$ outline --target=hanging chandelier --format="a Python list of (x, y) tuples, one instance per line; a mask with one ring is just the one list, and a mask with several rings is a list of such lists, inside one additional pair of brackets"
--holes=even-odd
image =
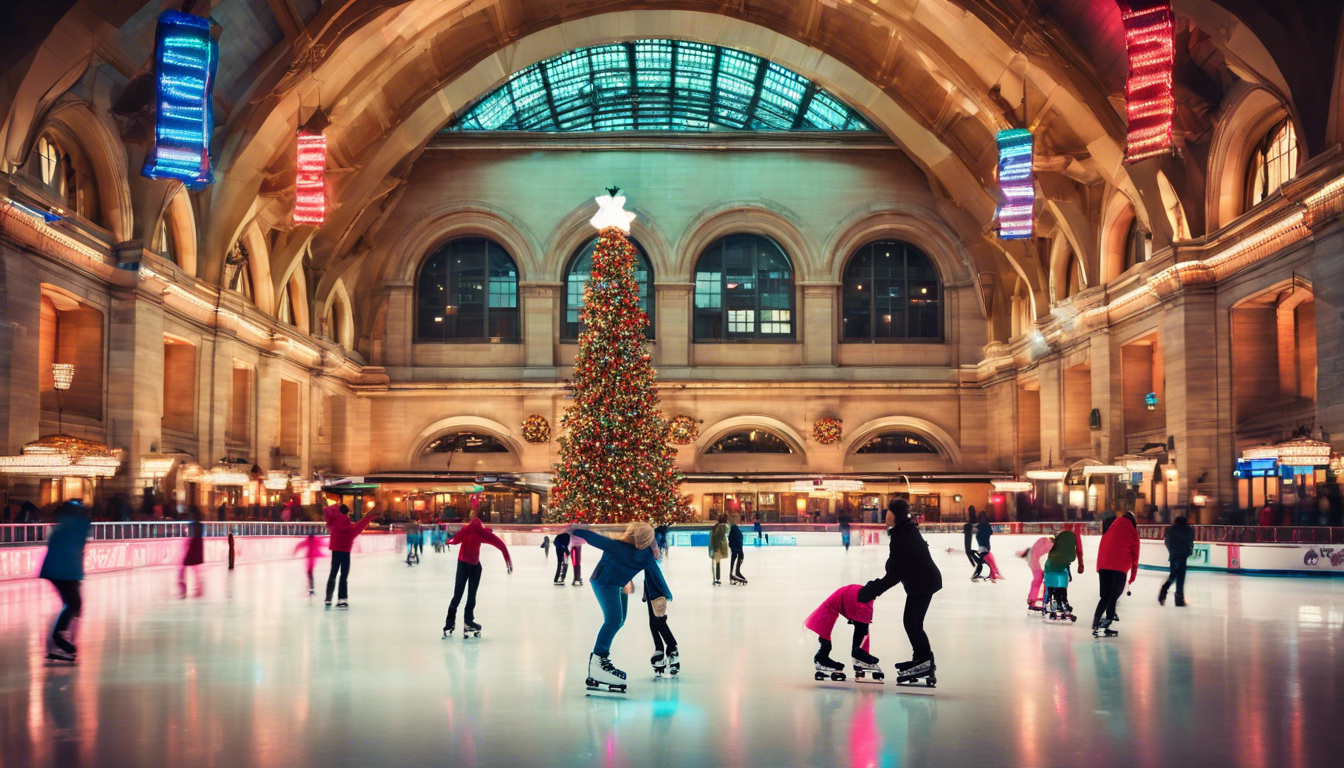
[(55, 434), (42, 437), (23, 446), (19, 455), (0, 457), (0, 473), (54, 478), (61, 477), (110, 477), (115, 475), (121, 463), (119, 452), (101, 443), (61, 434)]

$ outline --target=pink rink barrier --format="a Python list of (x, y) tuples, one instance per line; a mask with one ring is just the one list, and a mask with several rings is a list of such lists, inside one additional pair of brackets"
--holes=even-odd
[[(91, 541), (86, 545), (84, 565), (86, 575), (136, 568), (179, 565), (183, 560), (187, 544), (185, 538), (118, 541)], [(241, 563), (301, 558), (296, 550), (304, 537), (235, 537), (235, 563)], [(0, 581), (32, 578), (37, 576), (46, 551), (45, 546), (0, 548)], [(404, 534), (369, 532), (356, 538), (352, 552), (356, 553), (395, 552), (403, 547)], [(205, 540), (204, 554), (206, 563), (228, 562), (228, 544), (226, 539), (212, 538)], [(329, 554), (326, 550), (326, 537), (322, 537), (324, 558)]]

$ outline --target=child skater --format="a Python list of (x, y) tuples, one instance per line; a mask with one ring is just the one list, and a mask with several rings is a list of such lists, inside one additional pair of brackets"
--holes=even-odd
[(445, 638), (454, 633), (456, 612), (464, 587), (468, 588), (464, 615), (465, 619), (463, 637), (470, 635), (480, 636), (481, 626), (473, 621), (477, 590), (482, 572), (479, 556), (481, 543), (489, 544), (500, 550), (506, 563), (507, 573), (511, 574), (513, 569), (507, 545), (481, 523), (476, 511), (472, 511), (468, 524), (458, 531), (450, 543), (460, 544), (454, 591), (447, 614), (443, 634)]
[(203, 528), (198, 508), (192, 507), (191, 520), (188, 527), (188, 542), (179, 576), (180, 597), (187, 597), (187, 573), (189, 567), (195, 576), (196, 586), (196, 595), (200, 596), (203, 591), (203, 585), (200, 578), (199, 568), (204, 562)]
[(74, 643), (78, 620), (82, 610), (81, 585), (84, 575), (84, 550), (91, 523), (79, 501), (67, 501), (57, 509), (57, 524), (47, 538), (47, 552), (38, 577), (47, 580), (55, 587), (63, 603), (46, 643), (47, 660), (76, 663), (77, 649)]
[(879, 660), (869, 652), (869, 627), (873, 619), (873, 602), (860, 602), (858, 596), (862, 588), (856, 584), (840, 587), (826, 599), (804, 622), (804, 626), (818, 635), (820, 647), (814, 658), (817, 680), (824, 680), (827, 676), (836, 681), (844, 681), (844, 664), (831, 659), (832, 641), (832, 631), (838, 618), (845, 617), (854, 627), (851, 655), (853, 659), (856, 678), (863, 679), (866, 673), (871, 673), (874, 680), (883, 680), (883, 674), (878, 666)]
[(1044, 577), (1042, 566), (1042, 559), (1050, 550), (1053, 545), (1051, 537), (1040, 537), (1029, 550), (1025, 550), (1020, 554), (1027, 560), (1033, 576), (1027, 597), (1028, 611), (1043, 611), (1043, 603), (1041, 597), (1041, 590)]
[(589, 662), (586, 683), (590, 690), (626, 692), (626, 674), (613, 665), (609, 657), (612, 641), (625, 621), (628, 599), (623, 589), (636, 573), (643, 572), (647, 583), (657, 596), (671, 601), (672, 594), (661, 573), (654, 552), (654, 531), (648, 523), (631, 522), (620, 536), (610, 538), (583, 528), (570, 528), (572, 536), (596, 547), (604, 553), (591, 575), (591, 586), (603, 614), (603, 620)]
[[(678, 676), (680, 671), (679, 654), (676, 639), (669, 627), (666, 614), (668, 600), (647, 577), (644, 581), (643, 600), (647, 607), (650, 629), (656, 651), (650, 661), (656, 674), (660, 676), (666, 671), (673, 676)], [(652, 548), (657, 561), (662, 561), (667, 555), (665, 539), (666, 526), (661, 526), (655, 530), (655, 540)], [(659, 530), (664, 531), (660, 541)]]
[(571, 538), (570, 533), (562, 532), (554, 538), (554, 544), (557, 557), (557, 566), (553, 582), (557, 586), (564, 586), (568, 568), (569, 546)]
[(990, 550), (991, 546), (990, 541), (993, 534), (992, 526), (988, 521), (988, 512), (981, 512), (980, 519), (976, 529), (977, 555), (979, 562), (972, 578), (973, 581), (980, 579), (982, 567), (987, 564), (990, 570), (989, 581), (994, 582), (1003, 577), (997, 568), (996, 562)]
[(315, 595), (314, 582), (314, 571), (316, 562), (321, 556), (321, 541), (318, 536), (310, 534), (300, 541), (295, 550), (295, 554), (303, 553), (306, 560), (306, 572), (308, 584), (308, 594), (310, 598)]
[(1067, 588), (1070, 576), (1070, 565), (1077, 559), (1079, 575), (1084, 572), (1083, 552), (1081, 546), (1081, 540), (1071, 531), (1065, 530), (1056, 535), (1044, 563), (1044, 581), (1047, 592), (1047, 604), (1045, 609), (1050, 618), (1073, 618), (1072, 609), (1068, 601)]
[(551, 542), (549, 535), (545, 535), (542, 543), (540, 546), (544, 552), (544, 558), (549, 560), (549, 557)]
[(721, 515), (711, 532), (709, 548), (709, 555), (711, 559), (712, 573), (712, 584), (718, 587), (721, 583), (721, 560), (730, 557), (728, 537), (729, 531), (726, 521), (727, 515)]
[(900, 498), (894, 498), (889, 502), (886, 522), (890, 540), (885, 575), (866, 584), (856, 596), (860, 603), (870, 603), (898, 583), (903, 583), (907, 596), (903, 619), (904, 627), (912, 646), (912, 661), (897, 663), (898, 683), (908, 683), (920, 678), (927, 678), (928, 685), (936, 683), (934, 658), (928, 638), (923, 628), (924, 619), (933, 595), (942, 587), (941, 574), (933, 561), (926, 543), (920, 534), (917, 525), (910, 517), (908, 502)]

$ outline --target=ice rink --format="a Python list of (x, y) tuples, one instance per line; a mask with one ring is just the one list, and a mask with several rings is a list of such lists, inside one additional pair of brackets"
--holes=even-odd
[[(95, 577), (86, 582), (78, 668), (47, 668), (42, 640), (58, 602), (45, 581), (0, 585), (0, 766), (21, 766), (737, 766), (1335, 766), (1344, 756), (1344, 580), (1190, 574), (1187, 608), (1160, 607), (1154, 599), (1163, 574), (1146, 570), (1119, 607), (1121, 637), (1095, 641), (1087, 630), (1098, 582), (1091, 569), (1071, 587), (1078, 625), (1046, 625), (1023, 610), (1029, 575), (1025, 562), (995, 548), (1008, 581), (972, 585), (963, 555), (934, 552), (946, 585), (933, 602), (927, 626), (939, 665), (937, 689), (813, 682), (811, 661), (817, 642), (801, 621), (832, 589), (879, 575), (886, 548), (749, 549), (744, 567), (749, 587), (711, 587), (705, 549), (673, 549), (666, 571), (676, 598), (669, 614), (684, 664), (682, 678), (655, 680), (648, 663), (652, 648), (644, 607), (636, 601), (613, 649), (612, 660), (630, 675), (625, 699), (587, 697), (583, 678), (600, 614), (590, 589), (551, 585), (554, 562), (534, 547), (514, 551), (517, 570), (509, 577), (498, 553), (487, 548), (476, 620), (486, 628), (481, 640), (440, 639), (457, 554), (426, 553), (423, 564), (408, 569), (396, 554), (355, 556), (350, 611), (323, 610), (321, 598), (307, 598), (301, 561), (206, 569), (203, 596), (178, 600), (169, 568)], [(910, 654), (899, 620), (905, 596), (899, 587), (877, 601), (872, 647), (886, 668)], [(836, 647), (848, 649), (850, 627), (840, 624)], [(586, 547), (585, 577), (600, 553)]]

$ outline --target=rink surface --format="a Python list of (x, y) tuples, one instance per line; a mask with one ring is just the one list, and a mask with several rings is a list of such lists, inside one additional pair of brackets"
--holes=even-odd
[[(1023, 561), (998, 551), (1007, 582), (971, 585), (963, 555), (934, 552), (946, 584), (933, 603), (927, 624), (939, 665), (937, 689), (818, 684), (811, 677), (815, 639), (800, 624), (832, 589), (878, 575), (884, 548), (747, 549), (748, 587), (711, 587), (705, 550), (675, 549), (666, 571), (676, 598), (669, 616), (683, 653), (682, 678), (654, 680), (648, 662), (652, 647), (643, 605), (635, 601), (612, 658), (631, 678), (625, 699), (587, 698), (583, 678), (600, 614), (589, 587), (551, 586), (553, 562), (534, 547), (513, 552), (518, 570), (508, 577), (497, 552), (486, 550), (477, 619), (486, 629), (481, 640), (440, 639), (456, 558), (427, 551), (422, 565), (408, 569), (395, 554), (356, 555), (349, 612), (328, 611), (306, 594), (301, 561), (206, 569), (203, 597), (175, 598), (175, 572), (163, 569), (95, 577), (86, 582), (78, 668), (46, 668), (41, 638), (58, 603), (49, 585), (34, 581), (0, 586), (0, 766), (742, 766), (1177, 766), (1331, 766), (1344, 756), (1344, 580), (1190, 574), (1187, 609), (1159, 608), (1154, 596), (1164, 574), (1142, 571), (1131, 598), (1121, 598), (1119, 639), (1094, 641), (1087, 627), (1098, 583), (1091, 569), (1072, 586), (1078, 625), (1044, 625), (1023, 610), (1029, 573)], [(905, 596), (898, 588), (877, 602), (872, 647), (885, 666), (910, 654), (899, 620)], [(850, 627), (841, 624), (836, 646), (847, 649)], [(585, 567), (591, 570), (598, 552), (588, 546)]]

